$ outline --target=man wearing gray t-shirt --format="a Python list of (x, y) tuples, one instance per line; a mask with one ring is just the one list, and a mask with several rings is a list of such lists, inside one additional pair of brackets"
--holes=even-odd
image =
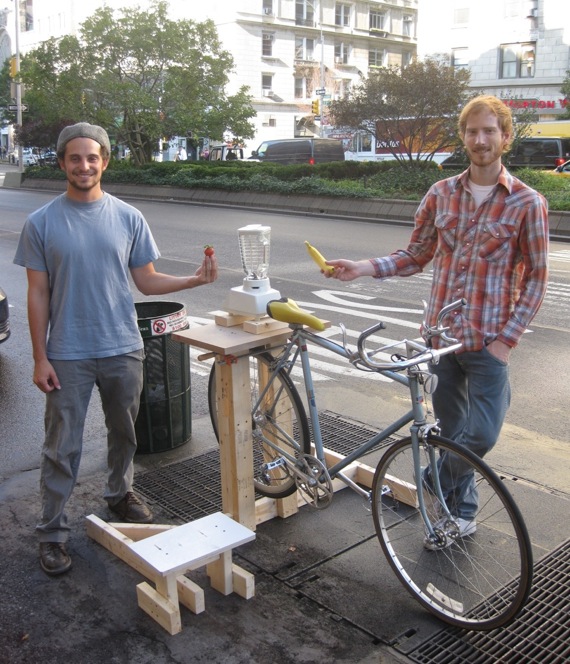
[(145, 295), (161, 295), (212, 283), (218, 277), (216, 256), (204, 256), (202, 264), (193, 276), (177, 277), (155, 271), (153, 263), (160, 255), (146, 221), (140, 211), (101, 190), (101, 177), (109, 162), (110, 144), (106, 131), (101, 127), (82, 122), (65, 128), (58, 137), (57, 152), (59, 163), (67, 178), (66, 192), (29, 216), (24, 226), (14, 261), (28, 270), (28, 314), (34, 361), (34, 383), (46, 396), (45, 428), (46, 434), (42, 454), (40, 486), (42, 509), (37, 531), (40, 543), (40, 566), (49, 575), (63, 574), (72, 566), (66, 546), (69, 530), (64, 508), (77, 480), (81, 454), (84, 421), (93, 387), (98, 386), (108, 432), (108, 478), (104, 497), (111, 511), (123, 521), (148, 524), (153, 518), (150, 509), (132, 490), (134, 456), (136, 449), (134, 425), (138, 410), (143, 378), (143, 345), (129, 282), (129, 273), (137, 288)]

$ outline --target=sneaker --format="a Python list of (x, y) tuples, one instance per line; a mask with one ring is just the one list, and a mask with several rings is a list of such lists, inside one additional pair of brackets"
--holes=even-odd
[(119, 516), (122, 521), (130, 523), (137, 523), (141, 524), (152, 523), (153, 519), (153, 515), (151, 511), (145, 503), (131, 491), (127, 493), (118, 503), (109, 506), (110, 511)]
[(65, 544), (57, 542), (43, 542), (39, 544), (40, 558), (40, 566), (45, 573), (52, 576), (56, 576), (67, 572), (71, 567), (71, 559), (66, 550)]
[(458, 517), (449, 518), (444, 516), (432, 526), (439, 539), (435, 540), (426, 534), (424, 541), (424, 547), (429, 550), (438, 550), (449, 547), (451, 544), (459, 539), (472, 535), (476, 532), (477, 527), (475, 519), (465, 519)]

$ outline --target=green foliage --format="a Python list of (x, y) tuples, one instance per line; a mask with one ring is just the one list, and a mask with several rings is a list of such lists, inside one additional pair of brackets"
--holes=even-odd
[[(164, 0), (152, 0), (145, 11), (139, 7), (116, 10), (104, 5), (80, 26), (79, 35), (44, 41), (22, 59), (22, 76), (27, 88), (26, 101), (30, 108), (26, 121), (40, 121), (53, 128), (64, 118), (68, 123), (86, 121), (101, 125), (108, 131), (112, 141), (129, 146), (132, 161), (139, 166), (150, 161), (161, 140), (176, 135), (208, 136), (220, 140), (228, 130), (238, 138), (252, 138), (254, 129), (250, 119), (255, 115), (247, 89), (242, 88), (234, 96), (227, 96), (225, 89), (234, 66), (231, 54), (222, 49), (213, 21), (169, 20), (168, 5)], [(54, 133), (49, 144), (54, 144), (58, 135)]]
[[(433, 183), (462, 171), (442, 170), (428, 162), (420, 168), (407, 168), (395, 161), (373, 162), (341, 162), (311, 166), (299, 165), (285, 166), (255, 162), (189, 162), (181, 164), (177, 162), (152, 162), (137, 168), (127, 161), (112, 161), (103, 175), (103, 182), (137, 184), (145, 186), (169, 186), (200, 189), (215, 189), (226, 191), (272, 192), (287, 195), (337, 196), (347, 198), (387, 198), (419, 201)], [(570, 178), (531, 169), (522, 169), (513, 173), (530, 186), (541, 192), (547, 199), (551, 210), (570, 210)], [(28, 167), (25, 178), (64, 179), (63, 172), (52, 168)]]
[(378, 142), (383, 143), (396, 160), (414, 165), (419, 161), (432, 159), (433, 154), (455, 144), (458, 112), (468, 96), (469, 73), (463, 69), (457, 69), (433, 58), (428, 58), (423, 61), (417, 60), (405, 67), (381, 67), (374, 70), (358, 85), (354, 86), (346, 97), (331, 103), (330, 112), (333, 124), (367, 132)]

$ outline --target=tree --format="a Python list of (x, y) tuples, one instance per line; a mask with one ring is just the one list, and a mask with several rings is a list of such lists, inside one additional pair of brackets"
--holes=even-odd
[(346, 127), (367, 132), (373, 136), (377, 146), (389, 153), (401, 163), (412, 165), (422, 160), (431, 160), (436, 152), (446, 150), (456, 144), (457, 118), (461, 108), (468, 97), (469, 72), (464, 69), (456, 69), (444, 61), (428, 58), (423, 61), (417, 60), (405, 67), (388, 66), (372, 71), (369, 76), (351, 90), (346, 98), (330, 103), (330, 111), (334, 124), (338, 127)]
[(236, 95), (229, 96), (224, 92), (234, 65), (230, 52), (222, 50), (213, 21), (196, 22), (189, 20), (173, 21), (168, 18), (168, 3), (162, 0), (153, 0), (149, 9), (127, 8), (116, 11), (104, 6), (80, 26), (79, 37), (70, 36), (46, 41), (22, 59), (22, 75), (27, 87), (26, 102), (34, 115), (29, 117), (56, 124), (62, 117), (74, 121), (88, 121), (105, 126), (113, 141), (127, 145), (136, 165), (149, 161), (161, 141), (172, 136), (208, 136), (219, 140), (227, 130), (238, 138), (251, 138), (255, 132), (250, 120), (255, 114), (246, 88), (241, 88)]

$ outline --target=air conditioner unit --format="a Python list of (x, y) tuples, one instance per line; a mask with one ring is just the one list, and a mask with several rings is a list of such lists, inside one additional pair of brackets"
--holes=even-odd
[(264, 97), (273, 97), (273, 91), (269, 89), (263, 89), (262, 93)]
[(336, 56), (335, 59), (335, 64), (344, 64), (344, 61), (342, 57), (338, 56)]

